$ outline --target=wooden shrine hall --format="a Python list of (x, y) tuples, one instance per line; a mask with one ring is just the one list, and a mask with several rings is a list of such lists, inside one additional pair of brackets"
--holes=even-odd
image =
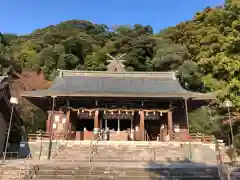
[(180, 84), (175, 72), (125, 72), (124, 65), (120, 62), (115, 62), (115, 65), (110, 63), (107, 71), (81, 71), (59, 70), (59, 74), (50, 88), (44, 90), (28, 91), (21, 92), (21, 95), (29, 100), (37, 106), (47, 111), (49, 115), (46, 125), (46, 131), (51, 131), (55, 134), (67, 134), (71, 131), (71, 139), (82, 140), (89, 140), (96, 136), (93, 135), (101, 132), (105, 132), (104, 140), (121, 140), (125, 141), (130, 140), (146, 140), (146, 133), (151, 140), (170, 140), (178, 138), (182, 138), (188, 134), (188, 112), (205, 105), (207, 101), (215, 98), (210, 94), (206, 94), (186, 91)]

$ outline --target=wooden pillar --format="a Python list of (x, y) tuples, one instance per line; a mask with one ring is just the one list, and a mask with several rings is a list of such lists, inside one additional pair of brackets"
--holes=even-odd
[(69, 132), (71, 129), (70, 115), (70, 111), (69, 110), (66, 114), (66, 120), (65, 133), (65, 139), (68, 139), (69, 133)]
[(99, 118), (99, 112), (100, 111), (96, 110), (94, 116), (94, 129), (93, 133), (94, 139), (97, 139), (98, 138), (98, 134), (100, 125)]
[(97, 110), (95, 111), (94, 120), (94, 129), (99, 129), (100, 128), (99, 115), (99, 111)]
[(173, 124), (172, 115), (172, 111), (168, 111), (168, 132), (170, 140), (174, 139), (173, 138)]
[(46, 132), (50, 132), (50, 125), (51, 121), (50, 123), (52, 116), (51, 118), (51, 113), (52, 112), (48, 111), (48, 117), (46, 121)]
[(50, 132), (50, 120), (49, 117), (46, 121), (46, 132)]
[(139, 127), (140, 131), (140, 140), (143, 141), (145, 140), (145, 130), (144, 115), (144, 111), (140, 111), (140, 129)]

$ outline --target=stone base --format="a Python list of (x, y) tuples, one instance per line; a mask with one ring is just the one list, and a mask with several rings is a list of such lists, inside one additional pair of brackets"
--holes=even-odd
[(110, 140), (113, 141), (128, 141), (128, 136), (127, 132), (123, 131), (118, 131), (120, 132), (116, 131), (112, 131), (114, 132), (110, 132)]

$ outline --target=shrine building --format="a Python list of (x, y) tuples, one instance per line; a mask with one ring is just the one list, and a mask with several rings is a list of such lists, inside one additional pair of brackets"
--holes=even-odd
[(180, 139), (188, 134), (188, 112), (207, 104), (211, 100), (216, 98), (212, 94), (208, 94), (192, 92), (186, 90), (181, 86), (178, 78), (175, 72), (125, 72), (124, 65), (119, 62), (115, 63), (115, 65), (110, 63), (107, 71), (85, 71), (59, 70), (58, 75), (54, 81), (50, 88), (44, 90), (26, 91), (21, 92), (21, 95), (37, 106), (48, 112), (49, 116), (46, 125), (46, 131), (50, 132), (52, 130), (53, 134), (73, 134), (67, 139), (84, 140), (89, 140), (96, 137), (94, 135), (101, 131), (108, 132), (108, 136), (104, 137), (105, 140), (120, 140), (124, 141), (133, 140), (144, 141), (147, 137), (151, 140), (164, 140), (163, 136), (168, 135), (169, 140)]

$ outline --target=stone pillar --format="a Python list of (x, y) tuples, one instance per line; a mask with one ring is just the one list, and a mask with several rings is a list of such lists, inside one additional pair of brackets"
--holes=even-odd
[(140, 140), (143, 141), (145, 140), (145, 130), (144, 115), (144, 111), (140, 111), (140, 129), (139, 127), (140, 131)]
[(170, 140), (174, 139), (173, 138), (173, 124), (172, 115), (172, 111), (168, 111), (168, 132)]

